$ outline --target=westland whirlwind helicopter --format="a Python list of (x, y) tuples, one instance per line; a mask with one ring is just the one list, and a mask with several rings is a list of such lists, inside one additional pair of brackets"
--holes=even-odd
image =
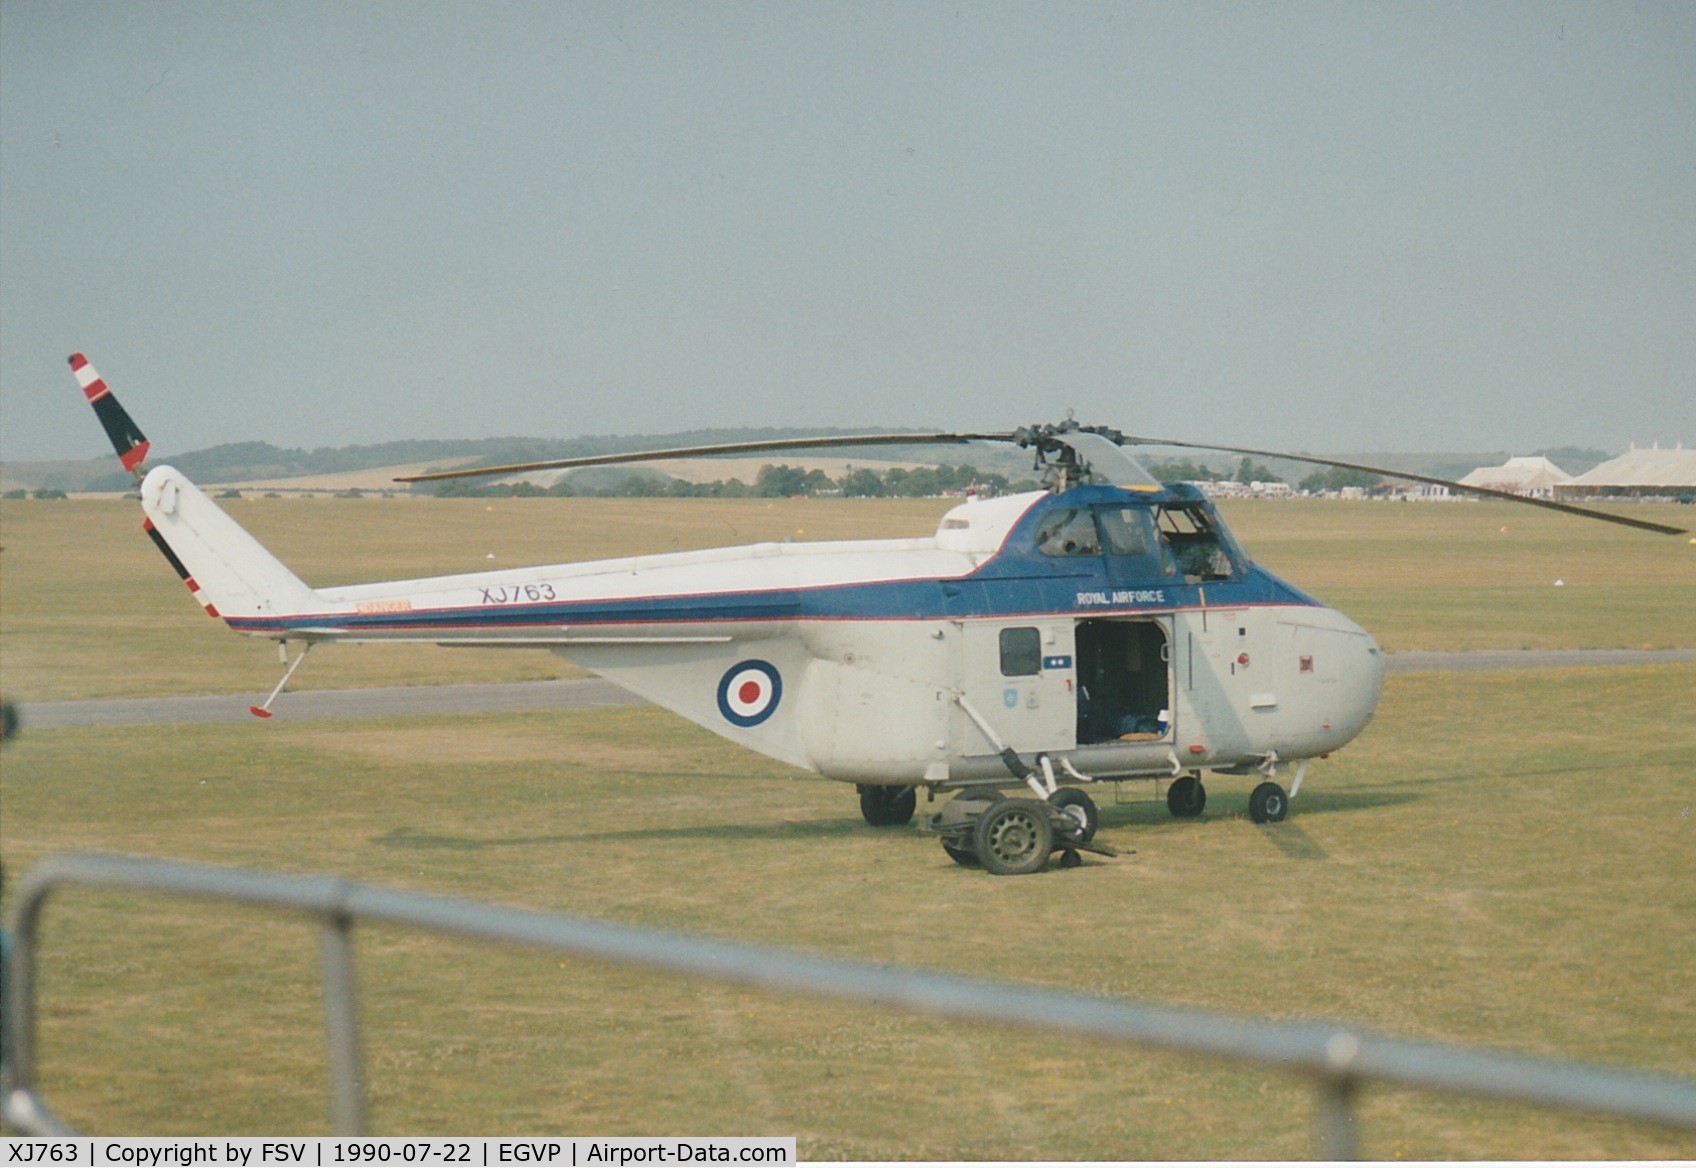
[(1125, 448), (1144, 445), (1219, 451), (1370, 471), (1670, 534), (1681, 529), (1570, 505), (1313, 456), (1141, 437), (1069, 421), (999, 433), (907, 433), (758, 442), (567, 459), (410, 476), (412, 482), (722, 454), (825, 448), (999, 442), (1030, 449), (1046, 490), (967, 501), (947, 512), (932, 538), (757, 545), (316, 589), (305, 584), (174, 467), (143, 468), (150, 444), (80, 353), (70, 366), (139, 488), (146, 532), (208, 613), (242, 634), (302, 646), (271, 695), (251, 711), (262, 718), (313, 645), (337, 641), (545, 648), (743, 747), (857, 787), (863, 818), (876, 827), (911, 822), (919, 790), (955, 793), (925, 824), (955, 861), (1003, 875), (1037, 872), (1057, 850), (1068, 867), (1082, 850), (1113, 853), (1094, 839), (1100, 815), (1085, 787), (1102, 782), (1163, 780), (1173, 816), (1199, 816), (1207, 799), (1202, 773), (1257, 777), (1247, 807), (1256, 824), (1282, 821), (1312, 761), (1343, 748), (1368, 725), (1380, 697), (1385, 665), (1380, 647), (1360, 625), (1254, 563), (1196, 487), (1158, 482)]

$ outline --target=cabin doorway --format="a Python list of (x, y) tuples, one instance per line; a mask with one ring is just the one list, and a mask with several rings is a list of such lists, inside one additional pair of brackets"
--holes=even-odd
[(1165, 622), (1149, 619), (1092, 619), (1077, 622), (1075, 634), (1076, 663), (1078, 684), (1077, 741), (1079, 745), (1119, 741), (1153, 741), (1165, 738), (1171, 730), (1169, 634)]

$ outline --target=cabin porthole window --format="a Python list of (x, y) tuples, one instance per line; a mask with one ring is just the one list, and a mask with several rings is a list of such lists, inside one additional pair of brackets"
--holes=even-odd
[(1014, 627), (1002, 629), (999, 636), (1001, 673), (1007, 677), (1036, 675), (1040, 673), (1042, 656), (1039, 630), (1034, 627)]

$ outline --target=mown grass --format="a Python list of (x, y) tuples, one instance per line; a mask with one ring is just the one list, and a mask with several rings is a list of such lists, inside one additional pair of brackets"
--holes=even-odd
[[(1696, 666), (1651, 668), (1395, 676), (1366, 736), (1310, 773), (1290, 821), (1258, 828), (1245, 815), (1247, 780), (1214, 778), (1206, 817), (1177, 823), (1139, 787), (1106, 811), (1104, 837), (1127, 855), (1013, 880), (960, 869), (914, 831), (866, 828), (848, 788), (793, 774), (651, 708), (433, 719), (27, 732), (7, 753), (0, 841), (14, 873), (55, 850), (100, 849), (357, 879), (870, 959), (1281, 1018), (1327, 1017), (1398, 1034), (1696, 1076), (1696, 713), (1689, 702)], [(385, 1132), (796, 1133), (803, 1158), (1283, 1158), (1309, 1152), (1310, 1097), (1300, 1083), (1271, 1072), (798, 1000), (385, 929), (361, 929), (358, 947), (374, 1123)], [(327, 1122), (314, 938), (304, 924), (247, 911), (77, 891), (50, 910), (43, 966), (43, 1067), (49, 1096), (74, 1124), (131, 1134), (320, 1131)], [(1678, 1158), (1696, 1155), (1690, 1134), (1434, 1095), (1378, 1090), (1365, 1095), (1363, 1150), (1381, 1158)]]
[[(1696, 646), (1696, 543), (1688, 536), (1665, 536), (1500, 502), (1459, 501), (1446, 503), (1309, 500), (1226, 501), (1224, 512), (1253, 555), (1270, 569), (1362, 622), (1386, 649), (1659, 648)], [(1688, 528), (1696, 527), (1696, 511), (1687, 506), (1615, 507), (1620, 513)]]
[[(1412, 504), (1301, 500), (1227, 502), (1225, 514), (1257, 560), (1361, 621), (1387, 649), (1696, 647), (1696, 548), (1683, 537), (1665, 537), (1498, 503)], [(257, 500), (230, 501), (228, 509), (310, 584), (327, 585), (783, 539), (876, 538), (930, 534), (949, 503), (943, 500)], [(279, 673), (270, 643), (236, 637), (200, 612), (139, 529), (139, 509), (132, 501), (0, 501), (0, 686), (16, 700), (267, 691)], [(291, 684), (298, 688), (533, 679), (569, 675), (572, 669), (542, 650), (445, 650), (431, 646), (339, 646), (317, 653)], [(1695, 526), (1691, 507), (1644, 506), (1630, 513)]]
[[(864, 826), (849, 789), (797, 775), (650, 708), (404, 720), (29, 731), (7, 749), (0, 775), (0, 848), (13, 875), (56, 850), (108, 850), (356, 879), (868, 958), (1274, 1017), (1327, 1017), (1397, 1033), (1696, 1076), (1696, 718), (1692, 667), (1392, 677), (1377, 719), (1358, 743), (1312, 771), (1287, 823), (1260, 829), (1243, 814), (1248, 780), (1213, 778), (1207, 817), (1180, 824), (1136, 788), (1105, 819), (1122, 859), (1010, 881), (955, 868), (929, 839)], [(805, 1158), (1279, 1158), (1307, 1153), (1310, 1099), (1300, 1083), (1255, 1070), (782, 998), (383, 929), (364, 929), (358, 943), (374, 1121), (384, 1132), (796, 1133)], [(50, 910), (43, 968), (43, 1068), (49, 1096), (74, 1124), (126, 1134), (321, 1131), (327, 1123), (314, 935), (299, 921), (201, 905), (74, 891)], [(1246, 502), (1227, 512), (1257, 559), (1364, 622), (1393, 649), (1696, 645), (1696, 549), (1684, 542), (1498, 506)], [(277, 676), (272, 652), (202, 617), (140, 532), (133, 502), (0, 504), (0, 667), (11, 699), (265, 690)], [(231, 508), (308, 581), (323, 584), (573, 559), (770, 539), (925, 534), (945, 503), (263, 500)], [(1659, 1129), (1378, 1089), (1364, 1098), (1364, 1151), (1385, 1158), (1696, 1157), (1696, 1139)], [(557, 676), (547, 654), (340, 646), (314, 655), (299, 684), (321, 686)], [(1689, 508), (1635, 509), (1677, 523)]]

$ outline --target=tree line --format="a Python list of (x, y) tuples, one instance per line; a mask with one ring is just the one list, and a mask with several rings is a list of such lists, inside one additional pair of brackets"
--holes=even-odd
[(763, 465), (751, 484), (737, 478), (700, 483), (688, 482), (645, 470), (633, 472), (612, 483), (563, 480), (545, 488), (525, 481), (510, 485), (454, 479), (432, 485), (434, 494), (445, 497), (578, 497), (773, 498), (831, 496), (871, 498), (894, 497), (932, 497), (950, 493), (997, 495), (1039, 489), (1040, 484), (1030, 478), (1013, 481), (1001, 473), (982, 471), (968, 464), (881, 470), (855, 467), (836, 479), (819, 470), (780, 464)]
[[(1218, 471), (1198, 461), (1182, 460), (1151, 464), (1150, 471), (1161, 482), (1215, 482), (1230, 481), (1242, 484), (1287, 482), (1264, 464), (1244, 455), (1234, 471)], [(1335, 467), (1318, 471), (1303, 478), (1296, 484), (1300, 490), (1315, 493), (1346, 488), (1374, 489), (1383, 485), (1383, 477), (1371, 472)]]
[[(909, 498), (971, 493), (993, 496), (1039, 489), (1041, 484), (1030, 478), (1011, 480), (1002, 473), (983, 471), (969, 464), (887, 469), (855, 468), (834, 479), (821, 470), (780, 464), (763, 465), (751, 484), (737, 478), (696, 483), (675, 479), (650, 470), (631, 471), (615, 482), (564, 479), (546, 488), (526, 481), (512, 484), (451, 480), (431, 485), (431, 493), (443, 497), (775, 498), (833, 496), (856, 498)], [(1219, 471), (1195, 460), (1150, 463), (1149, 470), (1161, 482), (1284, 482), (1263, 464), (1244, 457), (1234, 471)], [(1372, 488), (1381, 484), (1380, 477), (1364, 472), (1334, 468), (1310, 475), (1299, 483), (1301, 489), (1315, 492), (1352, 487)]]

